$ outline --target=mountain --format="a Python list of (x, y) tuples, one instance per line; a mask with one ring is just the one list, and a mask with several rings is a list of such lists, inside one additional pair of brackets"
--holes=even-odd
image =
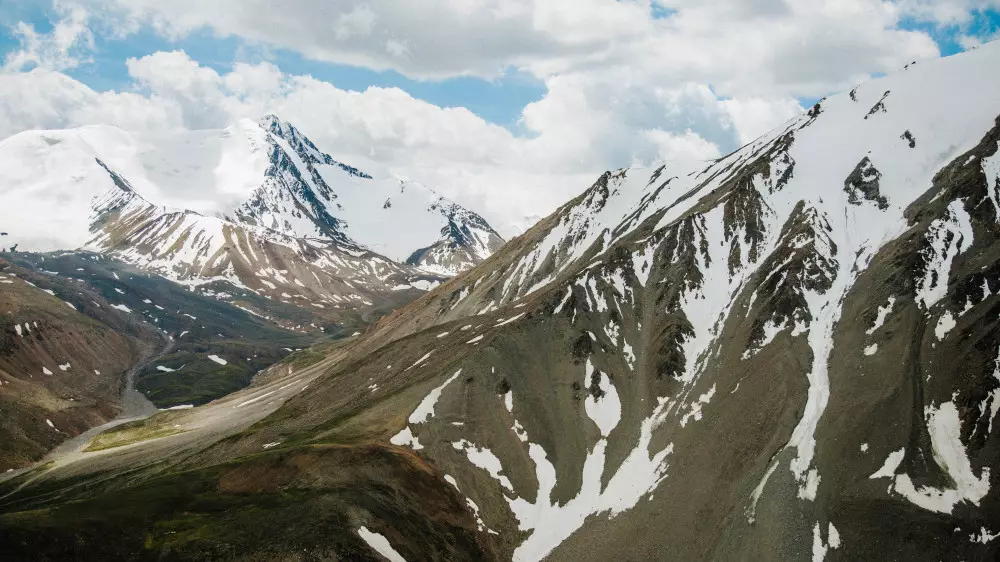
[(53, 254), (5, 254), (0, 260), (0, 382), (0, 411), (4, 422), (0, 426), (0, 471), (29, 465), (55, 446), (118, 417), (146, 416), (160, 408), (202, 404), (248, 386), (253, 376), (296, 350), (316, 342), (318, 336), (283, 330), (233, 304), (199, 295), (157, 275), (149, 274), (97, 254), (77, 252)]
[[(194, 212), (153, 205), (140, 194), (140, 190), (156, 192), (155, 184), (144, 174), (135, 139), (118, 129), (100, 126), (73, 130), (23, 133), (0, 142), (0, 159), (10, 171), (0, 194), (0, 223), (12, 245), (21, 250), (85, 249), (100, 252), (157, 273), (199, 291), (229, 301), (240, 300), (243, 306), (264, 317), (276, 317), (273, 309), (286, 304), (312, 310), (317, 319), (307, 324), (336, 323), (353, 331), (366, 325), (372, 316), (413, 299), (441, 278), (392, 261), (357, 245), (330, 240), (293, 238), (273, 231)], [(275, 321), (286, 327), (303, 328), (277, 317)], [(119, 160), (117, 169), (103, 159), (109, 155)]]
[[(210, 210), (278, 185), (307, 195), (325, 185), (313, 165), (334, 167), (351, 177), (370, 179), (368, 175), (323, 155), (291, 126), (271, 117), (259, 124), (244, 120), (223, 131), (168, 133), (145, 138), (111, 127), (95, 126), (63, 131), (28, 131), (0, 142), (0, 162), (8, 172), (0, 184), (0, 249), (16, 250), (7, 257), (46, 290), (53, 291), (55, 278), (87, 283), (87, 290), (137, 315), (124, 324), (107, 322), (117, 309), (82, 303), (100, 326), (82, 333), (107, 335), (88, 340), (87, 354), (103, 339), (118, 362), (98, 365), (66, 351), (28, 353), (16, 346), (8, 349), (11, 375), (23, 379), (16, 366), (60, 356), (60, 364), (85, 364), (105, 375), (102, 384), (77, 385), (73, 376), (62, 390), (66, 396), (86, 396), (100, 406), (83, 412), (57, 434), (37, 424), (39, 415), (16, 398), (7, 413), (11, 439), (0, 450), (0, 462), (26, 463), (61, 440), (103, 423), (121, 411), (121, 382), (129, 371), (139, 392), (160, 407), (202, 404), (248, 385), (255, 373), (281, 359), (293, 349), (312, 344), (318, 334), (340, 338), (358, 334), (376, 318), (408, 302), (440, 283), (460, 263), (467, 267), (489, 255), (466, 224), (492, 231), (482, 218), (450, 203), (447, 216), (431, 212), (450, 234), (408, 238), (414, 249), (427, 240), (442, 248), (432, 258), (453, 268), (438, 267), (430, 259), (406, 264), (375, 253), (331, 227), (347, 224), (329, 217), (330, 229), (298, 237), (235, 218), (216, 216)], [(202, 212), (153, 204), (148, 197), (169, 199), (174, 189)], [(35, 405), (63, 421), (65, 409), (46, 399)], [(160, 332), (178, 340), (154, 362), (149, 358), (162, 346)], [(423, 209), (401, 206), (395, 220), (401, 224), (407, 214), (428, 215)], [(159, 275), (178, 284), (168, 288), (147, 273)], [(242, 359), (221, 364), (210, 358), (235, 355)], [(315, 175), (320, 183), (303, 184), (301, 174)], [(203, 193), (213, 193), (224, 201), (198, 200)], [(272, 328), (276, 325), (295, 332), (315, 334), (308, 338)], [(23, 432), (40, 427), (45, 440)], [(56, 254), (27, 254), (25, 250), (64, 251)], [(466, 236), (450, 247), (455, 232)]]
[(96, 294), (83, 288), (72, 287), (72, 292), (58, 286), (62, 294), (71, 294), (78, 303), (82, 301), (96, 314), (92, 317), (79, 310), (79, 305), (59, 298), (54, 290), (37, 285), (31, 272), (0, 260), (0, 362), (0, 471), (31, 464), (66, 438), (107, 422), (121, 411), (120, 387), (125, 374), (133, 365), (155, 354), (164, 344), (156, 330), (146, 326), (129, 323), (128, 315), (112, 307)]
[[(15, 557), (232, 559), (323, 558), (370, 560), (733, 560), (992, 560), (1000, 556), (1000, 316), (1000, 79), (1000, 42), (952, 57), (922, 62), (833, 97), (719, 160), (607, 172), (583, 193), (469, 271), (382, 319), (355, 341), (293, 355), (256, 378), (253, 386), (203, 408), (153, 417), (108, 438), (127, 444), (116, 453), (63, 458), (0, 483), (0, 544)], [(181, 432), (154, 439), (165, 427)]]
[[(370, 176), (322, 153), (292, 126), (270, 115), (259, 123), (244, 120), (225, 130), (169, 134), (146, 138), (111, 127), (96, 126), (64, 131), (27, 131), (0, 142), (0, 161), (10, 172), (0, 190), (0, 225), (4, 225), (4, 247), (26, 250), (84, 249), (100, 252), (224, 299), (240, 293), (311, 310), (322, 323), (332, 322), (354, 331), (378, 315), (410, 300), (451, 275), (482, 261), (504, 242), (482, 218), (414, 182), (374, 181)], [(148, 197), (166, 196), (176, 190), (204, 211), (174, 209), (153, 203)], [(206, 211), (223, 208), (243, 196), (247, 199), (230, 213)], [(270, 318), (270, 306), (247, 306), (257, 314)], [(206, 193), (223, 200), (202, 201)], [(302, 328), (284, 321), (284, 327)]]
[(451, 276), (478, 264), (504, 244), (504, 240), (482, 217), (439, 195), (434, 191), (416, 182), (392, 179), (378, 180), (319, 151), (314, 144), (291, 124), (269, 114), (260, 123), (268, 149), (270, 163), (263, 182), (233, 214), (239, 222), (262, 226), (294, 237), (325, 238), (347, 243), (353, 241), (400, 262), (405, 262), (439, 274)]
[[(217, 218), (278, 239), (315, 239), (350, 247), (363, 247), (401, 263), (430, 247), (447, 248), (461, 256), (454, 260), (438, 251), (438, 261), (427, 264), (436, 272), (452, 275), (481, 261), (505, 242), (482, 217), (416, 182), (391, 178), (377, 179), (326, 154), (292, 125), (271, 114), (258, 122), (244, 119), (223, 130), (132, 134), (110, 126), (91, 126), (59, 131), (27, 131), (0, 141), (0, 161), (11, 170), (0, 194), (7, 206), (0, 220), (9, 225), (4, 247), (18, 244), (27, 251), (74, 249), (91, 241), (90, 227), (108, 207), (127, 204), (120, 191), (162, 213), (186, 213), (207, 219)], [(168, 208), (157, 201), (179, 202), (184, 209)], [(23, 220), (30, 215), (44, 220)]]

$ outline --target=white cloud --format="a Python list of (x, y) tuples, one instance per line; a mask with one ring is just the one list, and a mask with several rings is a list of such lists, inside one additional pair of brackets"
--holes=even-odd
[[(369, 88), (363, 92), (346, 91), (313, 77), (284, 75), (272, 64), (236, 64), (231, 72), (222, 75), (193, 61), (183, 52), (161, 52), (127, 62), (139, 91), (98, 93), (59, 73), (43, 70), (0, 76), (0, 136), (29, 128), (56, 128), (105, 123), (140, 132), (222, 127), (236, 119), (274, 112), (296, 124), (325, 150), (336, 157), (379, 175), (404, 175), (436, 187), (445, 194), (482, 212), (509, 235), (525, 224), (524, 216), (545, 214), (589, 185), (604, 169), (665, 158), (705, 158), (719, 155), (716, 146), (689, 129), (692, 122), (674, 105), (693, 98), (706, 106), (702, 123), (729, 118), (723, 107), (707, 89), (691, 85), (676, 92), (659, 90), (647, 96), (638, 88), (619, 98), (608, 82), (589, 83), (584, 77), (553, 82), (550, 96), (525, 110), (525, 126), (532, 134), (521, 138), (463, 108), (444, 108), (416, 99), (398, 88)], [(648, 122), (640, 116), (652, 107), (664, 116)]]
[(47, 34), (37, 32), (33, 26), (19, 21), (10, 32), (19, 40), (20, 49), (8, 52), (5, 56), (0, 71), (7, 72), (16, 72), (36, 67), (58, 70), (75, 68), (85, 61), (82, 57), (93, 48), (94, 43), (93, 36), (88, 26), (88, 12), (79, 5), (69, 5), (58, 2), (53, 7), (60, 18), (53, 23), (53, 30)]
[(803, 111), (798, 101), (792, 98), (767, 99), (754, 97), (743, 99), (731, 99), (721, 102), (730, 116), (738, 135), (740, 144), (746, 144), (772, 129), (775, 125), (793, 117)]
[(257, 64), (237, 63), (233, 65), (233, 70), (224, 77), (224, 84), (226, 89), (235, 94), (241, 96), (253, 95), (262, 92), (278, 92), (282, 86), (284, 77), (278, 67), (268, 62)]
[(135, 93), (96, 92), (63, 74), (41, 68), (37, 68), (25, 73), (0, 74), (0, 139), (24, 130), (72, 127), (89, 124), (106, 124), (118, 126), (130, 130), (164, 130), (181, 127), (180, 112), (168, 104)]
[(672, 133), (658, 129), (643, 131), (643, 135), (654, 144), (660, 157), (656, 160), (671, 158), (681, 160), (707, 160), (721, 157), (718, 147), (689, 130), (681, 134)]
[(138, 59), (130, 58), (125, 62), (130, 76), (136, 80), (139, 86), (150, 91), (153, 95), (174, 103), (183, 114), (185, 124), (192, 128), (220, 128), (225, 126), (229, 120), (225, 114), (219, 112), (217, 108), (223, 104), (225, 95), (221, 92), (222, 79), (217, 72), (210, 68), (202, 67), (181, 50), (169, 52), (158, 52)]
[(373, 11), (366, 5), (355, 6), (352, 10), (339, 15), (334, 26), (334, 31), (338, 40), (345, 41), (354, 36), (365, 36), (371, 34), (375, 22), (377, 17)]
[(965, 50), (972, 49), (993, 41), (1000, 40), (1000, 28), (992, 33), (982, 34), (984, 35), (960, 34), (957, 39), (958, 44)]
[(962, 13), (995, 0), (839, 0), (654, 0), (670, 16), (654, 19), (652, 0), (408, 0), (302, 0), (278, 3), (261, 0), (79, 0), (62, 8), (66, 31), (23, 43), (24, 62), (10, 63), (11, 68), (69, 68), (93, 40), (86, 28), (88, 16), (104, 29), (127, 35), (147, 26), (172, 39), (200, 31), (241, 38), (246, 50), (292, 49), (312, 59), (397, 71), (423, 80), (457, 75), (496, 76), (509, 67), (533, 74), (546, 84), (545, 97), (523, 108), (518, 133), (487, 122), (464, 108), (444, 108), (416, 99), (398, 88), (372, 88), (356, 93), (308, 76), (288, 75), (272, 63), (238, 63), (222, 74), (193, 60), (184, 51), (160, 52), (125, 62), (134, 84), (126, 92), (95, 92), (59, 73), (43, 70), (0, 76), (0, 136), (28, 128), (106, 123), (137, 131), (216, 128), (239, 118), (274, 112), (291, 121), (333, 156), (375, 173), (404, 175), (422, 181), (484, 214), (508, 235), (529, 216), (545, 214), (589, 185), (602, 170), (666, 159), (712, 158), (758, 136), (800, 111), (798, 97), (817, 97), (852, 86), (874, 73), (894, 70), (913, 60), (939, 54), (929, 35), (898, 28), (904, 16), (951, 26), (966, 22)]
[[(926, 34), (899, 30), (900, 17), (942, 18), (946, 12), (928, 0), (656, 0), (656, 8), (673, 12), (668, 18), (653, 18), (653, 0), (382, 0), (376, 3), (365, 0), (304, 0), (277, 3), (264, 0), (170, 0), (77, 0), (118, 21), (118, 27), (136, 29), (145, 24), (171, 38), (202, 30), (293, 50), (316, 60), (398, 71), (415, 79), (467, 75), (494, 77), (509, 68), (518, 68), (543, 78), (571, 72), (594, 71), (626, 65), (670, 76), (670, 83), (695, 82), (712, 85), (725, 96), (768, 94), (819, 96), (874, 72), (891, 71), (914, 59), (937, 55), (936, 45)], [(958, 11), (998, 0), (944, 0)]]

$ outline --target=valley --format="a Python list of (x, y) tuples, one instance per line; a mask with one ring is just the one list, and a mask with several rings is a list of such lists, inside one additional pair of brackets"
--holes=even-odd
[[(86, 230), (72, 248), (45, 252), (39, 232), (24, 228), (16, 252), (4, 252), (0, 405), (12, 446), (1, 450), (0, 498), (0, 552), (17, 560), (814, 560), (991, 560), (1000, 556), (1000, 312), (1000, 77), (1000, 42), (953, 56), (925, 61), (830, 97), (722, 158), (607, 171), (574, 198), (513, 240), (503, 241), (481, 216), (400, 179), (379, 180), (322, 152), (294, 127), (272, 115), (228, 130), (225, 143), (244, 130), (259, 159), (248, 197), (230, 214), (173, 211), (145, 202), (142, 183), (164, 180), (135, 162), (81, 156), (78, 176), (94, 183)], [(349, 214), (360, 199), (383, 200), (382, 209), (431, 237), (378, 235), (376, 220)], [(0, 152), (62, 146), (94, 131), (32, 133), (0, 142)], [(372, 181), (371, 196), (349, 190)], [(97, 377), (81, 385), (78, 370)]]

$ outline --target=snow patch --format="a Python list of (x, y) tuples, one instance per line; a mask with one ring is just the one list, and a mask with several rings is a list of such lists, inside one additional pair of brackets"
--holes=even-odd
[(485, 447), (479, 447), (463, 439), (452, 443), (454, 449), (465, 453), (470, 463), (477, 467), (485, 470), (489, 473), (491, 477), (498, 481), (502, 487), (510, 492), (514, 491), (511, 482), (507, 476), (500, 474), (504, 471), (500, 460), (492, 451)]
[(462, 370), (460, 369), (439, 386), (435, 388), (425, 397), (414, 411), (410, 415), (408, 421), (412, 424), (421, 424), (432, 418), (434, 414), (435, 407), (444, 389), (456, 379), (461, 374)]
[(992, 533), (985, 527), (981, 527), (979, 534), (974, 534), (970, 536), (970, 542), (975, 543), (983, 544), (987, 544), (1000, 537), (1000, 532), (996, 533)]
[(930, 436), (934, 460), (949, 477), (956, 487), (943, 489), (926, 486), (917, 489), (907, 473), (895, 474), (904, 456), (904, 449), (891, 453), (880, 470), (869, 477), (873, 479), (886, 477), (893, 479), (889, 489), (900, 494), (919, 507), (932, 511), (949, 514), (959, 502), (966, 501), (977, 506), (990, 490), (990, 467), (983, 467), (979, 476), (975, 475), (961, 438), (961, 423), (956, 405), (949, 400), (939, 407), (929, 406), (924, 411)]
[(927, 236), (930, 247), (922, 253), (928, 262), (924, 278), (920, 280), (915, 301), (928, 309), (947, 295), (948, 281), (952, 263), (955, 257), (962, 253), (973, 244), (973, 233), (970, 218), (964, 207), (964, 198), (950, 202), (945, 217), (934, 221), (928, 229)]
[(870, 479), (874, 479), (886, 477), (890, 478), (894, 478), (897, 470), (905, 455), (905, 448), (889, 454), (880, 469), (868, 477)]
[(954, 317), (950, 311), (946, 311), (940, 318), (935, 328), (935, 335), (937, 340), (940, 341), (957, 325)]
[(219, 357), (219, 356), (213, 354), (207, 356), (208, 359), (220, 365), (224, 366), (228, 364), (228, 361)]
[(416, 361), (416, 362), (406, 369), (407, 370), (411, 369), (420, 365), (430, 357), (434, 352), (434, 350), (432, 350), (424, 355)]
[(526, 314), (522, 313), (506, 320), (501, 320), (493, 326), (495, 327), (500, 327), (509, 324), (518, 320)]
[(409, 425), (408, 424), (405, 428), (391, 438), (390, 439), (390, 443), (399, 446), (409, 446), (415, 450), (419, 450), (424, 448), (419, 442), (418, 438), (414, 436)]
[(381, 534), (369, 531), (364, 525), (357, 530), (359, 536), (374, 550), (384, 557), (390, 562), (407, 562), (397, 551), (395, 551), (387, 539)]
[(702, 407), (710, 403), (716, 391), (716, 384), (713, 383), (712, 387), (707, 392), (703, 394), (695, 401), (689, 405), (689, 410), (682, 418), (680, 423), (682, 427), (686, 426), (689, 419), (693, 418), (696, 422), (702, 419)]
[[(595, 372), (599, 376), (598, 381), (599, 397), (595, 397), (595, 389), (592, 388), (585, 401), (585, 409), (587, 414), (600, 429), (602, 436), (607, 437), (621, 420), (621, 403), (616, 388), (607, 374), (600, 372)], [(591, 385), (594, 380), (595, 369), (588, 358), (586, 366), (584, 385)]]
[(821, 525), (817, 522), (813, 529), (812, 562), (823, 562), (829, 550), (836, 550), (840, 545), (840, 540), (839, 533), (832, 523), (828, 524), (827, 533), (827, 541), (824, 543), (821, 533)]
[(884, 306), (880, 306), (878, 310), (876, 319), (872, 327), (865, 331), (869, 336), (883, 326), (888, 316), (892, 310), (896, 301), (895, 296), (890, 296), (886, 305)]

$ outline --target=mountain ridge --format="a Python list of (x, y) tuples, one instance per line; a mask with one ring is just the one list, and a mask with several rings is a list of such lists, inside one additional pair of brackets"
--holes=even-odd
[[(56, 466), (2, 504), (0, 543), (28, 552), (56, 552), (96, 538), (112, 526), (123, 540), (102, 555), (119, 559), (136, 552), (192, 558), (217, 556), (233, 544), (260, 556), (375, 557), (368, 537), (377, 532), (404, 559), (476, 560), (685, 559), (825, 559), (988, 560), (1000, 555), (1000, 429), (1000, 148), (1000, 42), (943, 60), (926, 61), (827, 99), (729, 155), (711, 162), (672, 162), (651, 170), (621, 169), (605, 173), (584, 192), (473, 268), (383, 318), (351, 343), (272, 367), (243, 392), (169, 420), (187, 431), (138, 445), (117, 460), (94, 457)], [(129, 473), (128, 485), (100, 484), (53, 501), (40, 494), (72, 478), (107, 479), (108, 471)], [(74, 520), (81, 512), (111, 517), (88, 525)], [(225, 416), (242, 405), (254, 412), (252, 419)], [(170, 503), (155, 500), (161, 489), (171, 489)], [(101, 507), (128, 505), (112, 515)], [(317, 522), (332, 533), (311, 532)]]
[[(425, 194), (396, 207), (398, 216), (426, 216), (417, 225), (435, 248), (434, 262), (406, 261), (415, 247), (399, 258), (387, 257), (354, 240), (340, 211), (337, 194), (324, 177), (340, 182), (337, 189), (362, 190), (351, 181), (372, 181), (372, 177), (323, 153), (293, 126), (270, 114), (258, 123), (244, 120), (216, 136), (213, 132), (183, 136), (163, 154), (149, 148), (162, 145), (163, 138), (147, 142), (112, 127), (92, 127), (66, 131), (25, 132), (0, 142), (0, 159), (18, 168), (8, 184), (0, 217), (12, 246), (24, 251), (40, 245), (47, 249), (82, 249), (103, 252), (209, 294), (231, 297), (233, 293), (253, 294), (311, 310), (326, 321), (362, 328), (370, 315), (388, 311), (483, 258), (503, 242), (482, 218), (413, 183), (406, 184), (409, 191), (424, 190)], [(154, 204), (147, 196), (183, 180), (195, 185), (217, 182), (226, 193), (236, 193), (249, 183), (260, 182), (233, 218), (223, 213), (209, 214)], [(397, 242), (411, 245), (422, 240), (417, 232), (403, 232)], [(191, 166), (179, 171), (169, 164), (176, 158), (189, 159)], [(269, 311), (259, 303), (249, 308), (267, 318)], [(372, 199), (351, 200), (359, 210)], [(463, 239), (445, 234), (455, 230), (468, 233)], [(358, 224), (361, 234), (381, 231)], [(423, 196), (430, 197), (426, 211), (419, 206)], [(451, 214), (435, 210), (444, 202)], [(228, 169), (224, 182), (215, 177)], [(267, 211), (254, 214), (255, 207)]]

